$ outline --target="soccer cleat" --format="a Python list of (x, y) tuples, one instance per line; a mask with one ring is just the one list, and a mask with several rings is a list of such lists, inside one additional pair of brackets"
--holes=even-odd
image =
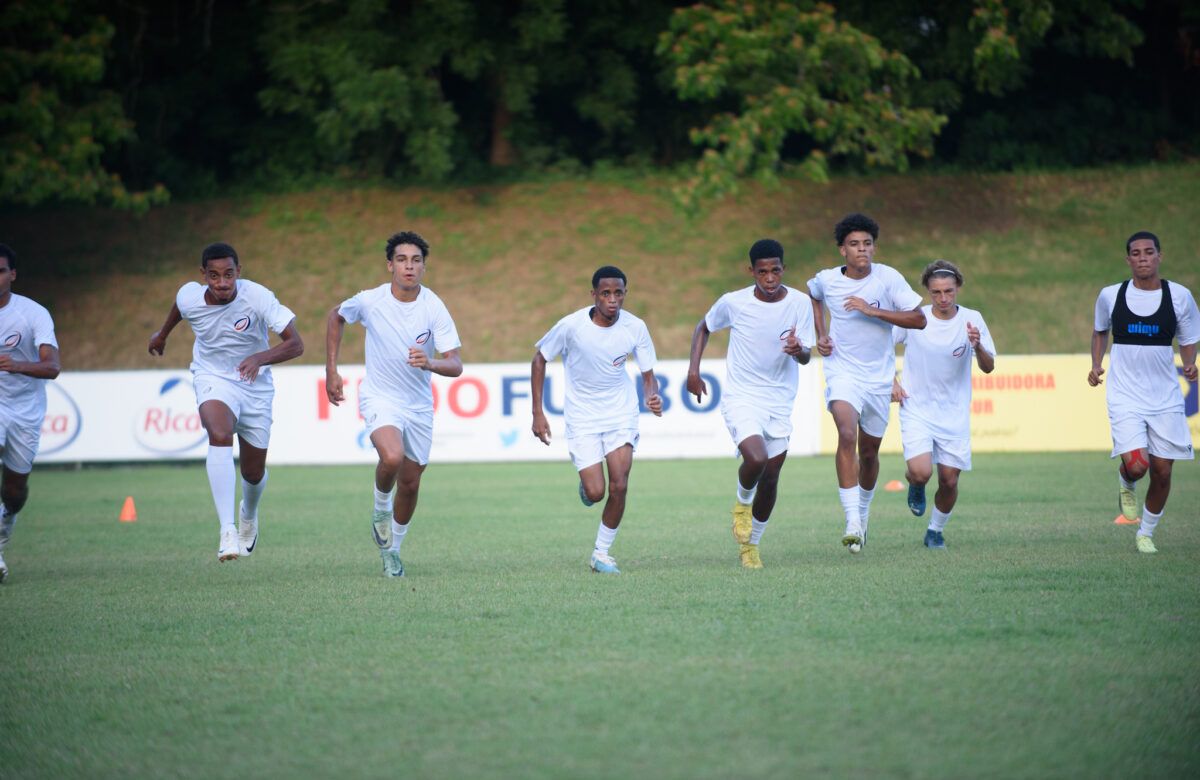
[(579, 496), (581, 501), (585, 507), (593, 506), (595, 503), (588, 498), (582, 482), (582, 480), (580, 480), (578, 488)]
[(372, 523), (372, 527), (374, 539), (377, 546), (382, 549), (386, 549), (390, 547), (392, 542), (392, 528), (391, 528), (393, 513), (392, 509), (384, 510), (377, 510), (373, 510)]
[(943, 533), (939, 531), (935, 531), (931, 529), (927, 529), (924, 539), (924, 546), (931, 549), (946, 549), (946, 546)]
[(220, 544), (218, 554), (219, 560), (223, 562), (229, 560), (236, 560), (239, 555), (239, 545), (238, 532), (236, 528), (230, 528), (220, 532)]
[(914, 516), (920, 516), (924, 513), (926, 506), (925, 485), (914, 485), (910, 484), (908, 488), (907, 503), (908, 507)]
[(0, 558), (0, 583), (3, 583), (7, 577), (8, 571), (7, 567), (1, 555)]
[(1157, 549), (1153, 542), (1151, 537), (1137, 533), (1136, 538), (1136, 543), (1138, 551), (1144, 553), (1156, 553)]
[(860, 552), (863, 542), (863, 534), (860, 528), (848, 524), (842, 540), (843, 545), (849, 548), (850, 552), (855, 553)]
[(8, 513), (7, 508), (0, 504), (0, 554), (5, 549), (10, 538), (12, 529), (15, 522), (16, 517)]
[(399, 552), (388, 549), (380, 549), (384, 577), (404, 577), (404, 572), (403, 565), (399, 556)]
[(733, 523), (733, 534), (736, 540), (741, 544), (748, 544), (749, 542), (752, 530), (752, 510), (751, 505), (736, 502), (732, 513), (734, 518)]
[(1125, 487), (1124, 483), (1120, 481), (1120, 474), (1119, 476), (1119, 506), (1121, 513), (1129, 523), (1137, 522), (1138, 518), (1138, 507), (1135, 489)]
[(740, 557), (743, 568), (754, 569), (759, 569), (763, 568), (758, 551), (758, 545), (754, 544), (744, 543), (740, 545)]
[(239, 503), (239, 552), (242, 557), (248, 557), (253, 553), (256, 547), (258, 536), (258, 524), (257, 517), (252, 518), (248, 517), (244, 514), (244, 503)]
[(593, 572), (604, 574), (619, 574), (620, 572), (617, 568), (613, 558), (607, 554), (594, 550), (591, 556), (589, 564)]

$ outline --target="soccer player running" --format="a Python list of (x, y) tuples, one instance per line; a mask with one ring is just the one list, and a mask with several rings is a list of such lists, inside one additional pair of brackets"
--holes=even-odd
[(29, 298), (12, 292), (12, 285), (17, 277), (17, 255), (7, 244), (0, 244), (0, 461), (2, 468), (0, 479), (0, 584), (7, 578), (8, 570), (3, 555), (18, 515), (28, 498), (28, 479), (39, 445), (46, 408), (45, 381), (57, 378), (60, 371), (60, 359), (52, 319), (47, 310)]
[(579, 496), (585, 506), (591, 506), (605, 497), (605, 463), (608, 471), (608, 492), (589, 565), (595, 573), (620, 574), (610, 551), (625, 510), (628, 480), (638, 440), (639, 405), (635, 386), (626, 369), (626, 360), (632, 355), (641, 374), (645, 406), (658, 417), (662, 415), (662, 403), (653, 369), (657, 356), (645, 322), (623, 309), (627, 291), (625, 273), (612, 265), (598, 268), (592, 276), (592, 304), (560, 319), (536, 345), (538, 349), (531, 363), (533, 435), (549, 446), (552, 432), (543, 410), (543, 392), (547, 362), (562, 354), (566, 376), (565, 420), (569, 454), (580, 475)]
[(776, 501), (779, 475), (786, 458), (791, 430), (791, 417), (799, 382), (798, 364), (808, 364), (813, 333), (812, 307), (807, 295), (782, 283), (785, 270), (783, 246), (773, 239), (759, 239), (749, 250), (749, 269), (754, 285), (721, 295), (696, 327), (692, 342), (685, 389), (699, 401), (708, 388), (700, 375), (700, 362), (711, 333), (724, 328), (730, 329), (721, 412), (742, 460), (737, 479), (733, 527), (743, 568), (763, 568), (758, 548)]
[(378, 455), (374, 481), (373, 535), (380, 552), (384, 577), (404, 577), (404, 569), (399, 552), (417, 503), (421, 477), (430, 457), (433, 428), (433, 398), (430, 373), (457, 378), (464, 369), (459, 353), (461, 344), (454, 322), (440, 297), (420, 283), (426, 269), (430, 245), (416, 232), (406, 231), (391, 235), (384, 250), (390, 281), (372, 289), (363, 290), (332, 309), (328, 315), (326, 345), (326, 394), (331, 403), (338, 406), (345, 398), (343, 378), (338, 374), (337, 361), (345, 323), (361, 322), (366, 330), (365, 349), (366, 375), (358, 390), (359, 410)]
[(1103, 288), (1096, 302), (1091, 346), (1092, 366), (1087, 379), (1092, 388), (1103, 382), (1103, 358), (1112, 330), (1111, 372), (1106, 394), (1113, 443), (1112, 458), (1120, 456), (1122, 462), (1118, 470), (1120, 510), (1129, 522), (1137, 519), (1135, 483), (1149, 471), (1150, 478), (1136, 538), (1137, 549), (1145, 554), (1157, 552), (1152, 536), (1163, 515), (1170, 488), (1173, 461), (1194, 459), (1193, 448), (1171, 342), (1178, 341), (1184, 376), (1189, 383), (1197, 382), (1196, 345), (1200, 340), (1200, 313), (1191, 291), (1158, 275), (1162, 258), (1159, 239), (1150, 232), (1136, 232), (1127, 241), (1127, 260), (1133, 278)]
[(893, 327), (893, 341), (906, 345), (902, 377), (895, 381), (892, 398), (901, 404), (899, 415), (904, 456), (907, 463), (908, 505), (913, 514), (920, 517), (926, 509), (925, 486), (937, 465), (938, 483), (931, 520), (923, 539), (926, 548), (945, 549), (944, 529), (958, 497), (958, 481), (961, 471), (971, 470), (970, 419), (972, 358), (985, 374), (994, 370), (995, 344), (980, 312), (956, 304), (957, 295), (964, 282), (962, 272), (947, 260), (937, 260), (925, 267), (920, 282), (929, 292), (932, 304), (921, 308), (928, 323), (922, 331)]
[[(227, 243), (217, 242), (204, 248), (200, 259), (204, 284), (189, 281), (180, 288), (162, 327), (149, 339), (149, 353), (162, 356), (170, 332), (182, 321), (187, 321), (195, 335), (191, 372), (201, 422), (209, 437), (206, 467), (220, 527), (218, 558), (222, 562), (252, 555), (258, 540), (258, 507), (267, 483), (266, 458), (270, 435), (274, 389), (270, 366), (301, 356), (304, 346), (294, 323), (295, 314), (279, 302), (273, 292), (262, 285), (242, 278), (238, 253)], [(235, 523), (236, 475), (233, 454), (233, 435), (239, 439), (242, 498)], [(269, 344), (268, 328), (281, 336), (282, 341), (272, 348)]]
[[(825, 358), (826, 402), (838, 433), (835, 463), (846, 524), (842, 543), (855, 553), (865, 544), (870, 506), (879, 471), (878, 450), (887, 426), (894, 375), (894, 352), (892, 326), (910, 329), (924, 329), (927, 320), (920, 308), (922, 299), (893, 267), (873, 262), (879, 231), (876, 221), (857, 212), (846, 216), (835, 227), (835, 237), (845, 265), (823, 270), (807, 283), (813, 306), (818, 352)], [(828, 332), (825, 323), (826, 310), (830, 319)]]

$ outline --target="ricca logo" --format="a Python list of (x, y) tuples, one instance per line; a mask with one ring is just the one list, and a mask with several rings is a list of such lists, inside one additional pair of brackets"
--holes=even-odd
[(139, 445), (152, 452), (167, 454), (182, 453), (197, 447), (205, 441), (207, 437), (200, 420), (191, 383), (182, 377), (172, 377), (163, 382), (148, 402), (144, 404), (135, 412), (133, 421), (135, 439)]
[(418, 345), (422, 345), (426, 343), (432, 335), (431, 330), (427, 330), (419, 334), (416, 338), (416, 342)]
[(615, 367), (622, 367), (626, 363), (628, 356), (626, 355), (621, 355), (613, 360), (612, 365)]
[(14, 348), (20, 344), (21, 340), (21, 335), (17, 331), (6, 336), (3, 342), (5, 347), (10, 348)]
[(76, 440), (82, 427), (82, 417), (79, 407), (67, 391), (56, 382), (46, 382), (46, 413), (43, 421), (39, 455), (47, 455), (63, 450)]
[(251, 319), (248, 315), (235, 321), (233, 328), (237, 331), (244, 331), (251, 325)]

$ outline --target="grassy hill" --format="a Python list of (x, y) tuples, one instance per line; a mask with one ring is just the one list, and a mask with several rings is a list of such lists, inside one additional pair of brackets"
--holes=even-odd
[[(301, 362), (322, 363), (325, 315), (341, 299), (386, 280), (382, 248), (387, 236), (400, 229), (417, 229), (433, 245), (425, 282), (445, 300), (458, 325), (467, 362), (526, 361), (536, 341), (557, 318), (587, 303), (592, 270), (615, 263), (630, 276), (628, 307), (648, 322), (661, 358), (686, 357), (694, 325), (720, 293), (748, 284), (746, 250), (757, 237), (772, 236), (785, 245), (788, 283), (799, 288), (818, 270), (839, 263), (831, 227), (845, 212), (864, 211), (882, 223), (878, 259), (899, 268), (915, 286), (921, 267), (940, 256), (960, 264), (967, 281), (959, 301), (984, 312), (1001, 353), (1058, 353), (1088, 350), (1092, 309), (1099, 287), (1125, 278), (1124, 240), (1141, 228), (1157, 232), (1164, 244), (1163, 274), (1200, 294), (1200, 266), (1193, 254), (1200, 240), (1200, 165), (1182, 164), (1036, 175), (889, 176), (835, 181), (827, 186), (793, 181), (777, 192), (752, 187), (736, 202), (727, 202), (691, 221), (674, 212), (660, 182), (550, 181), (471, 189), (333, 189), (278, 196), (252, 196), (174, 204), (139, 217), (99, 208), (0, 213), (0, 239), (15, 247), (22, 261), (15, 289), (49, 306), (55, 318), (64, 364), (69, 369), (180, 367), (190, 362), (190, 329), (178, 328), (162, 360), (147, 355), (146, 340), (161, 323), (180, 284), (199, 277), (199, 250), (210, 241), (227, 240), (240, 251), (244, 277), (265, 283), (295, 312), (308, 349)], [(362, 334), (353, 333), (343, 348), (342, 362), (362, 361)]]

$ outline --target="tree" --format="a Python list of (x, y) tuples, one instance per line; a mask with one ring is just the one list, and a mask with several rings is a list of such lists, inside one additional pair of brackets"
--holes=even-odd
[(908, 106), (908, 84), (919, 72), (903, 54), (885, 49), (876, 39), (835, 18), (833, 7), (827, 4), (721, 0), (710, 5), (699, 4), (676, 10), (658, 43), (658, 53), (673, 70), (675, 88), (681, 97), (714, 102), (725, 108), (706, 125), (692, 130), (692, 142), (705, 148), (694, 175), (676, 191), (685, 207), (694, 209), (700, 201), (737, 192), (739, 179), (750, 176), (769, 184), (775, 182), (781, 163), (781, 151), (789, 135), (800, 134), (808, 140), (809, 153), (801, 168), (814, 180), (827, 179), (829, 155), (860, 158), (868, 165), (907, 169), (907, 154), (930, 155), (933, 138), (947, 119), (932, 110)]
[(107, 171), (102, 162), (103, 152), (133, 137), (133, 125), (126, 119), (118, 95), (99, 86), (105, 71), (105, 58), (115, 29), (104, 17), (85, 12), (73, 0), (12, 1), (0, 9), (0, 128), (0, 201), (31, 206), (50, 201), (110, 204), (139, 211), (167, 200), (167, 191), (160, 185), (146, 192), (129, 192), (118, 175)]

